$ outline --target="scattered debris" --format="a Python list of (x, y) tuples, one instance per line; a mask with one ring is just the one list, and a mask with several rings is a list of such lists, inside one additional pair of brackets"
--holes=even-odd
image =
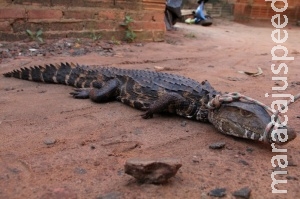
[(157, 71), (161, 71), (165, 70), (165, 67), (158, 66), (154, 66), (154, 69)]
[(135, 135), (138, 135), (143, 134), (143, 130), (140, 128), (135, 128), (132, 133)]
[(291, 81), (291, 86), (290, 87), (300, 86), (298, 85), (300, 85), (300, 81), (293, 81), (292, 83)]
[(274, 85), (279, 86), (280, 84), (278, 82), (274, 82)]
[(36, 52), (38, 50), (36, 49), (32, 48), (28, 50), (31, 52)]
[(259, 76), (259, 75), (263, 74), (263, 72), (261, 68), (259, 66), (258, 68), (258, 72), (254, 72), (253, 74), (253, 72), (239, 71), (237, 72), (244, 74), (255, 77), (255, 76)]
[(74, 38), (68, 38), (66, 39), (62, 39), (56, 40), (56, 39), (44, 41), (42, 46), (40, 42), (36, 42), (36, 40), (28, 42), (8, 42), (2, 43), (2, 46), (0, 46), (0, 60), (6, 58), (17, 58), (20, 56), (26, 57), (29, 56), (55, 56), (59, 55), (68, 56), (79, 56), (87, 54), (93, 52), (97, 53), (101, 56), (114, 56), (115, 54), (113, 49), (114, 45), (110, 44), (107, 42), (89, 39), (87, 38), (83, 38), (79, 41)]
[(242, 81), (247, 80), (243, 78), (231, 77), (227, 77), (228, 80), (233, 81)]
[(181, 123), (181, 126), (184, 127), (188, 124), (187, 123), (184, 119)]
[(85, 169), (81, 168), (77, 168), (79, 167), (75, 168), (74, 172), (77, 174), (86, 174), (87, 172)]
[(221, 149), (225, 147), (226, 143), (224, 142), (216, 142), (209, 145), (210, 150), (211, 149)]
[(13, 87), (8, 87), (3, 90), (7, 91), (14, 90), (16, 89)]
[(232, 195), (238, 198), (248, 199), (250, 198), (251, 190), (250, 188), (246, 187), (243, 188), (234, 192), (233, 193)]
[(272, 170), (275, 171), (281, 171), (282, 170), (281, 167), (277, 166)]
[(97, 196), (96, 199), (119, 199), (123, 198), (121, 193), (116, 191), (112, 191), (114, 192), (110, 192), (106, 194)]
[(292, 157), (293, 156), (289, 156), (287, 160), (288, 160), (288, 166), (297, 166), (297, 162), (296, 164), (295, 162)]
[(248, 166), (249, 164), (247, 161), (243, 160), (239, 160), (239, 163), (244, 164), (242, 165)]
[(193, 156), (193, 160), (192, 158), (193, 163), (200, 163), (200, 162), (197, 156)]
[(145, 160), (135, 159), (131, 159), (126, 161), (125, 166), (125, 173), (132, 176), (138, 180), (139, 182), (143, 183), (162, 184), (167, 182), (169, 178), (175, 176), (178, 170), (182, 165), (179, 161), (174, 159), (158, 160)]
[(75, 193), (71, 190), (65, 187), (59, 187), (61, 188), (56, 188), (41, 196), (43, 197), (40, 198), (45, 199), (50, 199), (48, 198), (57, 199), (74, 199), (78, 198), (76, 193)]
[(253, 148), (247, 147), (246, 150), (247, 152), (251, 153), (255, 150)]
[(298, 178), (293, 176), (286, 176), (286, 179), (289, 180), (298, 180)]
[(154, 66), (155, 71), (159, 72), (160, 71), (170, 71), (173, 69), (169, 67), (168, 67)]
[[(69, 42), (65, 42), (64, 45), (66, 47), (71, 48), (73, 45), (73, 44)], [(76, 46), (76, 45), (73, 46), (77, 47)], [(77, 43), (76, 42), (76, 44), (77, 44)]]
[(105, 51), (109, 52), (113, 52), (113, 45), (109, 44), (102, 44), (100, 47)]
[(52, 145), (56, 143), (56, 139), (52, 138), (45, 138), (44, 140), (44, 144), (48, 145)]
[(85, 48), (80, 48), (75, 50), (70, 54), (73, 56), (80, 56), (84, 55), (88, 53), (88, 50)]
[[(76, 48), (80, 48), (82, 46), (78, 43), (75, 43), (74, 47)], [(69, 47), (71, 47), (71, 45), (66, 45)], [(67, 44), (68, 44), (68, 43), (67, 42)]]
[(38, 93), (46, 93), (48, 91), (46, 90), (42, 90), (38, 91)]
[(136, 43), (135, 46), (139, 47), (143, 47), (145, 45), (142, 43)]
[(219, 197), (224, 197), (226, 194), (226, 189), (224, 188), (217, 188), (215, 189), (210, 191), (209, 194), (210, 196)]

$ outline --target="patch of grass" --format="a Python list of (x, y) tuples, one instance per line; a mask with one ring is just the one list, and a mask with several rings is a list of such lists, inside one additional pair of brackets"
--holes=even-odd
[(43, 33), (43, 31), (44, 30), (40, 29), (36, 32), (32, 32), (31, 30), (27, 29), (26, 32), (28, 36), (30, 36), (31, 39), (37, 41), (41, 43), (44, 43), (44, 41), (42, 37)]
[(90, 37), (93, 41), (97, 41), (101, 39), (102, 37), (102, 36), (99, 32), (98, 34), (93, 31), (91, 31), (91, 33)]
[(133, 20), (129, 15), (126, 15), (124, 20), (120, 25), (124, 27), (125, 29), (125, 38), (124, 36), (125, 41), (129, 42), (133, 42), (136, 38), (136, 34), (134, 32), (131, 27), (131, 22), (132, 24)]

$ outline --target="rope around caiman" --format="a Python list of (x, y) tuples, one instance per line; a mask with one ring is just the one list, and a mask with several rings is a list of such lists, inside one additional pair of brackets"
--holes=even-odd
[[(281, 123), (280, 121), (280, 117), (281, 115), (279, 110), (275, 111), (273, 111), (270, 107), (259, 101), (249, 97), (241, 94), (237, 92), (231, 92), (233, 93), (229, 93), (221, 95), (216, 95), (212, 100), (208, 102), (207, 107), (207, 108), (212, 110), (220, 107), (223, 102), (230, 102), (237, 101), (250, 102), (255, 103), (262, 106), (267, 111), (274, 115), (274, 121), (279, 124)], [(272, 128), (274, 130), (278, 129), (277, 125), (271, 121), (272, 122), (268, 123), (265, 129), (263, 136), (264, 141), (268, 143), (268, 139), (270, 136)], [(288, 106), (300, 99), (300, 93), (296, 95), (295, 95), (293, 100), (289, 100), (289, 101), (286, 106)], [(285, 105), (281, 105), (281, 110), (285, 109)]]

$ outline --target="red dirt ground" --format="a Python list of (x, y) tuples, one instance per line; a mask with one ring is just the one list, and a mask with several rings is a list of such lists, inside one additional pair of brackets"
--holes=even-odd
[[(300, 158), (300, 136), (281, 148), (286, 148), (290, 166), (282, 170), (289, 172), (276, 179), (288, 179), (286, 184), (280, 184), (277, 188), (287, 190), (287, 194), (272, 194), (271, 183), (271, 174), (274, 168), (271, 163), (271, 158), (278, 153), (272, 153), (270, 145), (232, 137), (221, 134), (210, 124), (205, 124), (175, 116), (156, 115), (153, 119), (145, 120), (140, 117), (141, 112), (117, 102), (102, 104), (96, 104), (88, 100), (75, 100), (68, 95), (72, 88), (60, 85), (49, 85), (20, 80), (1, 76), (0, 81), (0, 198), (6, 199), (27, 198), (179, 198), (211, 198), (206, 194), (211, 190), (217, 188), (226, 188), (227, 195), (223, 198), (234, 198), (231, 193), (246, 186), (252, 189), (251, 198), (300, 198), (299, 184), (300, 174), (298, 162)], [(127, 44), (113, 46), (115, 56), (104, 56), (97, 53), (91, 53), (83, 56), (73, 57), (63, 55), (59, 56), (23, 56), (3, 59), (0, 68), (1, 74), (21, 67), (54, 62), (77, 62), (82, 64), (116, 66), (123, 68), (154, 70), (155, 66), (164, 67), (171, 73), (183, 75), (199, 81), (207, 79), (217, 90), (231, 92), (235, 91), (252, 97), (270, 105), (274, 98), (266, 98), (265, 93), (284, 93), (295, 94), (300, 92), (300, 78), (299, 56), (300, 29), (291, 25), (287, 30), (290, 38), (283, 44), (289, 51), (289, 55), (295, 57), (295, 61), (285, 61), (289, 69), (287, 75), (274, 75), (270, 67), (272, 63), (278, 65), (280, 61), (272, 61), (271, 50), (275, 44), (271, 39), (272, 27), (251, 27), (227, 21), (216, 21), (212, 27), (178, 24), (178, 31), (167, 33), (166, 41), (161, 43)], [(157, 158), (172, 158), (179, 159), (183, 165), (175, 177), (166, 185), (137, 184), (131, 176), (124, 174), (124, 164), (127, 159), (137, 157), (146, 159)], [(299, 111), (300, 103), (295, 103), (288, 111), (288, 125), (295, 128), (299, 135), (300, 115)], [(272, 81), (272, 76), (287, 76), (289, 84), (287, 90), (280, 92), (272, 92), (272, 86), (281, 85), (281, 81)], [(262, 76), (252, 77), (238, 73), (239, 70), (256, 72), (259, 66), (264, 72)], [(209, 150), (210, 143), (224, 141), (227, 145), (221, 150)], [(57, 141), (50, 146), (44, 143), (52, 140)], [(182, 125), (186, 121), (187, 125)]]

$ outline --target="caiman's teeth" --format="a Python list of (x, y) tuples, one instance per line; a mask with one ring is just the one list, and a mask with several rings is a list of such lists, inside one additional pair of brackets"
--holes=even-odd
[(264, 137), (265, 136), (261, 135), (258, 137), (255, 136), (258, 135), (253, 132), (246, 129), (245, 130), (245, 134), (244, 132), (243, 138), (252, 139), (253, 140), (264, 141)]
[(243, 137), (244, 138), (248, 138), (248, 136), (247, 136), (249, 131), (246, 129), (244, 134)]
[(251, 138), (253, 141), (255, 137), (255, 133), (252, 132), (251, 137)]

